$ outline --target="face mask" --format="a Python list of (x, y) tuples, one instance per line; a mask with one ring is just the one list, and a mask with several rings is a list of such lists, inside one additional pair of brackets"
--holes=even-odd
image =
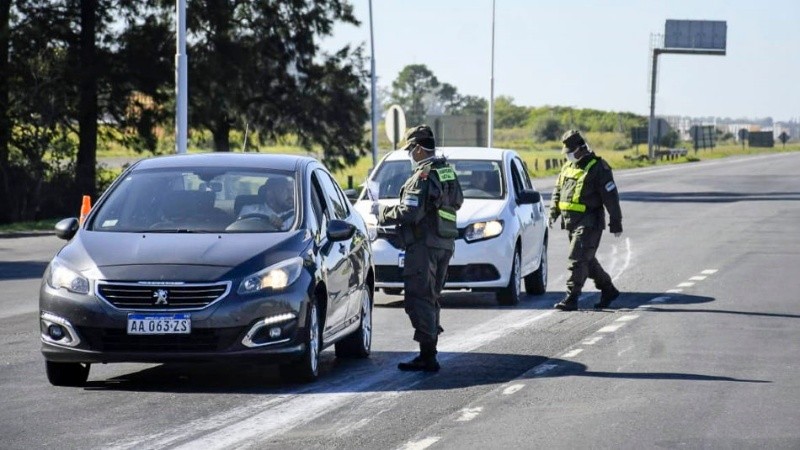
[(577, 159), (575, 155), (576, 152), (571, 152), (566, 154), (566, 157), (569, 162), (574, 163), (578, 161), (578, 157)]

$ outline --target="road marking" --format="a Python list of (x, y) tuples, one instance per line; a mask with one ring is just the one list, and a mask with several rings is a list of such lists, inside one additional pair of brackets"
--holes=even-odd
[(701, 272), (702, 274), (709, 275), (716, 273), (719, 270), (715, 269), (706, 269)]
[(401, 447), (401, 450), (423, 450), (429, 447), (435, 443), (440, 440), (440, 437), (429, 437), (418, 441), (412, 442), (408, 442), (405, 446)]
[(679, 293), (683, 292), (683, 289), (670, 289), (665, 291), (667, 293)]
[(509, 395), (513, 394), (522, 389), (525, 385), (523, 384), (514, 384), (504, 389), (503, 394), (505, 395)]
[(667, 296), (659, 296), (661, 297), (657, 297), (650, 300), (651, 303), (663, 303), (669, 300), (670, 300), (671, 297)]
[(464, 408), (460, 411), (462, 415), (456, 421), (463, 422), (470, 421), (477, 417), (481, 413), (483, 409), (482, 407), (476, 407), (472, 408)]
[(689, 278), (689, 280), (696, 281), (701, 281), (706, 279), (708, 277), (706, 276), (693, 276)]
[(599, 341), (603, 339), (603, 336), (595, 336), (582, 342), (582, 345), (593, 345), (597, 343)]
[(614, 332), (621, 328), (624, 324), (625, 323), (622, 323), (618, 324), (612, 324), (604, 327), (598, 330), (599, 333), (609, 333)]
[(549, 364), (542, 364), (538, 366), (533, 369), (533, 374), (539, 376), (537, 375), (542, 375), (547, 372), (559, 366), (556, 364), (551, 364), (553, 363)]
[(625, 322), (633, 320), (639, 317), (640, 316), (633, 314), (635, 315), (625, 315), (615, 320), (618, 322)]
[(680, 283), (676, 286), (681, 287), (690, 287), (694, 285), (696, 283), (690, 282), (682, 282), (684, 283)]
[(584, 350), (579, 348), (570, 351), (562, 355), (563, 358), (571, 358), (576, 356), (582, 352)]

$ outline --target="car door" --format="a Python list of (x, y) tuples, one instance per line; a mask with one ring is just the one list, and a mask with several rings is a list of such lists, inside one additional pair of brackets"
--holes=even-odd
[(330, 220), (336, 219), (337, 195), (331, 184), (330, 179), (324, 171), (316, 169), (311, 176), (312, 194), (316, 196), (321, 208), (320, 247), (322, 276), (326, 284), (328, 301), (326, 318), (323, 331), (323, 337), (330, 337), (344, 327), (344, 322), (347, 309), (347, 301), (350, 294), (348, 283), (351, 270), (347, 254), (348, 241), (332, 241), (326, 237), (327, 227)]
[(539, 254), (539, 249), (536, 243), (536, 239), (535, 218), (541, 214), (535, 211), (537, 204), (524, 204), (517, 201), (522, 191), (528, 189), (533, 189), (528, 176), (519, 157), (513, 156), (510, 162), (510, 170), (513, 188), (514, 199), (515, 215), (518, 219), (520, 224), (521, 248), (521, 262), (523, 275), (535, 270), (535, 264)]

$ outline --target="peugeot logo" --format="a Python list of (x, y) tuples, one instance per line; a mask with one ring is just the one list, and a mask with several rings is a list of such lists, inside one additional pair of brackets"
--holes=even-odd
[(168, 291), (163, 289), (159, 289), (153, 292), (153, 296), (156, 300), (154, 304), (155, 305), (168, 305)]

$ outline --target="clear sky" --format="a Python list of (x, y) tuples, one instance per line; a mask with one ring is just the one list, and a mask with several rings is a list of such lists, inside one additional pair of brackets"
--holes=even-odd
[[(772, 117), (777, 121), (800, 118), (800, 0), (496, 0), (495, 69), (495, 95), (513, 96), (516, 104), (527, 106), (555, 105), (649, 114), (648, 74), (650, 33), (664, 33), (665, 19), (694, 20), (723, 20), (728, 26), (726, 56), (662, 55), (659, 59), (659, 79), (656, 106), (657, 115), (740, 117)], [(388, 87), (404, 66), (414, 63), (427, 65), (441, 81), (455, 85), (461, 93), (489, 97), (492, 0), (372, 0), (378, 85)], [(339, 25), (322, 47), (330, 50), (348, 43), (365, 43), (369, 55), (369, 0), (351, 0), (362, 26)]]

